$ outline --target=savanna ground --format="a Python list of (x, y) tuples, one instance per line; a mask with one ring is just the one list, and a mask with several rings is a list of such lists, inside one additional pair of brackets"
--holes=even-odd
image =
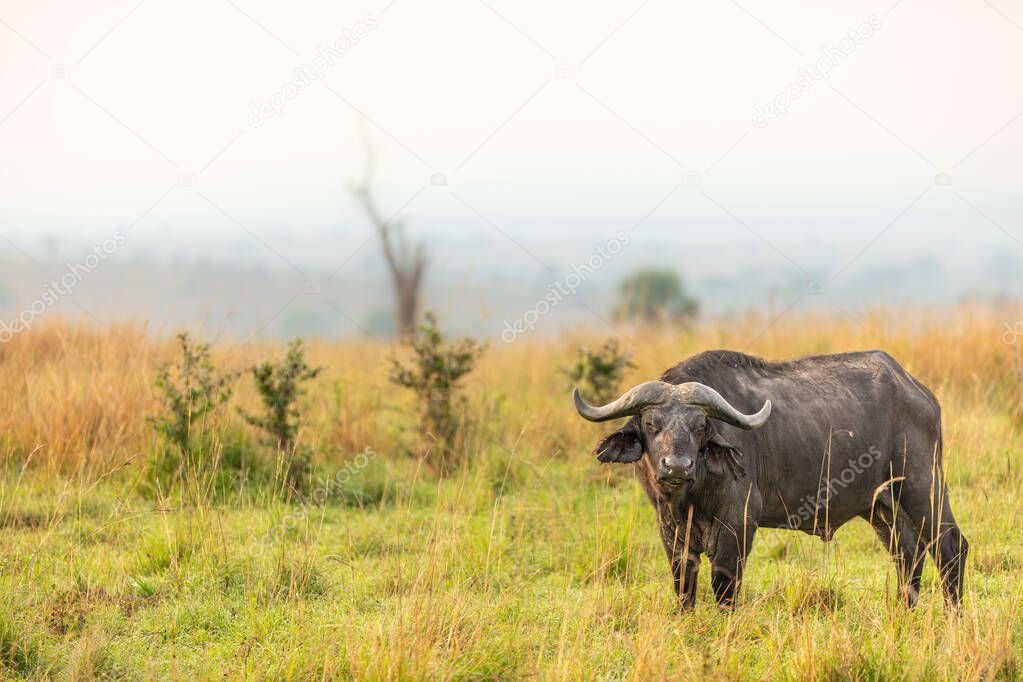
[[(732, 613), (717, 610), (703, 568), (696, 610), (679, 614), (652, 510), (628, 468), (602, 467), (589, 452), (607, 428), (577, 418), (559, 367), (569, 364), (578, 343), (600, 344), (601, 334), (495, 343), (467, 384), (466, 464), (442, 474), (428, 465), (412, 398), (387, 382), (390, 349), (368, 342), (310, 344), (310, 361), (327, 369), (310, 384), (301, 439), (316, 451), (312, 503), (289, 494), (274, 460), (239, 416), (237, 406), (255, 404), (249, 380), (241, 378), (237, 396), (211, 427), (204, 460), (193, 462), (172, 486), (152, 472), (161, 447), (147, 418), (160, 410), (153, 382), (158, 364), (173, 357), (174, 346), (130, 325), (112, 329), (56, 323), (22, 334), (0, 348), (0, 434), (5, 462), (0, 487), (0, 672), (8, 678), (265, 678), (454, 679), (569, 678), (1018, 679), (1023, 677), (1023, 461), (1019, 458), (1023, 340), (1002, 337), (1019, 312), (969, 306), (940, 313), (893, 311), (850, 318), (790, 314), (775, 324), (759, 316), (709, 323), (689, 333), (627, 331), (635, 363), (624, 384), (650, 379), (689, 354), (710, 348), (746, 349), (769, 359), (882, 347), (934, 390), (943, 406), (946, 468), (955, 513), (971, 544), (965, 604), (958, 616), (947, 615), (929, 558), (919, 608), (909, 613), (897, 603), (893, 565), (865, 522), (850, 523), (829, 543), (793, 532), (760, 531), (739, 605)], [(282, 348), (219, 342), (213, 356), (220, 366), (242, 368)]]

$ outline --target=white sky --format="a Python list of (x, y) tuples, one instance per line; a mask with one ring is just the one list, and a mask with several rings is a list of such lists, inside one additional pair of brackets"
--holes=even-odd
[[(770, 260), (797, 250), (811, 239), (840, 242), (844, 260), (852, 257), (901, 214), (891, 244), (959, 231), (1021, 250), (1001, 229), (1023, 239), (1019, 188), (1023, 179), (1023, 9), (1004, 0), (888, 0), (807, 8), (804, 3), (540, 2), (532, 0), (381, 0), (350, 2), (238, 0), (134, 0), (81, 3), (0, 0), (0, 232), (16, 242), (35, 232), (108, 232), (133, 223), (150, 235), (199, 238), (208, 233), (275, 235), (272, 247), (286, 253), (290, 245), (280, 231), (335, 229), (363, 236), (368, 228), (344, 187), (361, 173), (360, 111), (380, 151), (381, 203), (388, 212), (404, 208), (419, 224), (460, 237), (497, 228), (537, 248), (563, 234), (596, 242), (652, 213), (644, 227), (653, 238), (686, 232), (695, 243), (725, 229)], [(765, 103), (797, 78), (801, 69), (873, 14), (882, 27), (792, 105), (788, 114), (759, 129), (750, 124), (755, 103)], [(266, 100), (316, 53), (369, 15), (377, 26), (332, 68), (258, 129), (247, 124), (250, 103)], [(175, 187), (181, 173), (198, 173), (198, 187)], [(934, 175), (950, 172), (952, 187), (935, 186)], [(447, 186), (428, 186), (430, 175), (447, 173)], [(574, 77), (556, 78), (558, 64), (573, 65)]]

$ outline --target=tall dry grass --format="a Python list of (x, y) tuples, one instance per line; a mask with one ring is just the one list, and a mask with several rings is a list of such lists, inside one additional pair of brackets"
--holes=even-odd
[[(593, 429), (574, 417), (567, 400), (568, 389), (559, 369), (568, 364), (576, 345), (618, 335), (636, 363), (626, 383), (650, 379), (691, 354), (716, 347), (743, 350), (773, 361), (813, 354), (882, 348), (937, 393), (944, 406), (974, 410), (996, 403), (1017, 420), (1021, 410), (1020, 386), (1023, 375), (1023, 338), (1012, 344), (1003, 342), (1007, 326), (1023, 315), (1017, 308), (966, 304), (950, 310), (875, 310), (862, 313), (758, 313), (706, 322), (691, 332), (634, 328), (581, 330), (558, 340), (537, 336), (506, 344), (497, 341), (467, 384), (475, 423), (487, 423), (474, 442), (481, 448), (486, 437), (559, 453), (578, 444)], [(0, 348), (0, 443), (7, 458), (65, 472), (93, 473), (147, 457), (153, 441), (148, 419), (160, 409), (154, 381), (157, 364), (173, 359), (174, 344), (150, 337), (144, 324), (101, 328), (89, 322), (73, 323), (55, 321), (17, 336)], [(408, 395), (387, 382), (388, 357), (402, 349), (366, 341), (325, 342), (312, 340), (309, 351), (310, 361), (327, 369), (308, 399), (309, 420), (302, 439), (323, 451), (358, 451), (368, 445), (386, 453), (415, 426), (415, 406)], [(214, 361), (227, 369), (243, 369), (282, 349), (278, 346), (224, 341), (214, 347)], [(240, 379), (237, 404), (252, 406), (255, 399), (246, 376)]]

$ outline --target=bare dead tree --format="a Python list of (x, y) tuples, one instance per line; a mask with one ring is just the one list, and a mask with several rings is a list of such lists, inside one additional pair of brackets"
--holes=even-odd
[(423, 243), (410, 245), (402, 219), (386, 219), (379, 210), (372, 193), (372, 179), (375, 162), (374, 152), (367, 141), (367, 159), (364, 175), (360, 183), (352, 187), (353, 193), (362, 206), (380, 236), (384, 257), (392, 282), (395, 299), (395, 319), (397, 330), (403, 338), (414, 333), (421, 305), (423, 276), (428, 265), (428, 258)]

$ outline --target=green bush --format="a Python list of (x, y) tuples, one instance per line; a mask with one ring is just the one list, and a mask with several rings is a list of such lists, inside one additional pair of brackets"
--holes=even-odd
[(177, 362), (164, 364), (159, 367), (156, 380), (164, 411), (150, 420), (162, 441), (150, 465), (150, 475), (154, 482), (168, 483), (172, 480), (183, 480), (187, 469), (203, 478), (215, 467), (214, 447), (210, 446), (213, 438), (210, 427), (215, 411), (229, 399), (232, 393), (231, 385), (236, 377), (235, 373), (218, 371), (211, 361), (209, 344), (194, 342), (186, 332), (177, 335), (180, 352)]
[(323, 368), (309, 366), (305, 360), (305, 350), (301, 339), (296, 339), (288, 345), (287, 354), (282, 362), (266, 361), (250, 369), (265, 411), (260, 415), (242, 414), (248, 423), (264, 431), (266, 442), (287, 458), (287, 481), (296, 488), (305, 478), (308, 472), (312, 453), (308, 447), (298, 448), (296, 442), (301, 414), (298, 400), (306, 393), (303, 384), (319, 375)]
[(413, 356), (408, 363), (392, 357), (391, 381), (414, 392), (418, 399), (421, 432), (435, 442), (431, 449), (433, 462), (443, 468), (458, 461), (459, 435), (464, 432), (466, 399), (461, 393), (461, 382), (476, 366), (486, 351), (486, 346), (471, 338), (464, 338), (449, 342), (437, 326), (436, 317), (428, 312), (415, 334), (403, 343), (411, 348)]
[(570, 367), (561, 371), (569, 378), (569, 388), (579, 387), (582, 394), (589, 399), (601, 404), (606, 404), (618, 396), (620, 384), (626, 369), (635, 367), (629, 354), (620, 350), (617, 339), (608, 339), (600, 350), (592, 351), (586, 346), (579, 346), (574, 364)]
[(200, 429), (206, 425), (206, 418), (231, 397), (231, 384), (235, 378), (236, 374), (218, 372), (210, 359), (210, 345), (205, 343), (195, 343), (185, 331), (177, 335), (181, 356), (176, 364), (162, 364), (158, 370), (156, 385), (161, 392), (166, 414), (157, 416), (153, 421), (156, 431), (172, 443), (184, 454), (190, 450), (197, 425)]

